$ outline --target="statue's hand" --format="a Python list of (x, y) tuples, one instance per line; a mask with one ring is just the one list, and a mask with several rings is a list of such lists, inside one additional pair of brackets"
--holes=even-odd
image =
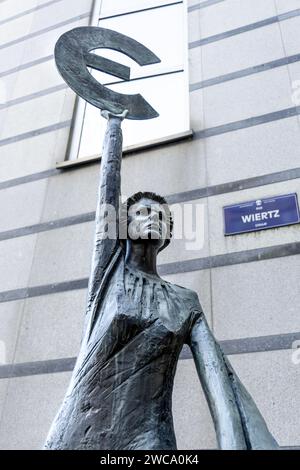
[(112, 118), (118, 118), (122, 121), (125, 119), (129, 111), (128, 110), (124, 110), (123, 113), (119, 114), (115, 114), (107, 110), (101, 110), (101, 116), (108, 120)]

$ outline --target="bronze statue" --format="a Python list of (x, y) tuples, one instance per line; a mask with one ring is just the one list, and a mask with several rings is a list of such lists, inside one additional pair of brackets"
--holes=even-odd
[[(162, 279), (157, 272), (157, 254), (169, 244), (172, 230), (172, 216), (164, 198), (151, 193), (138, 193), (128, 200), (123, 206), (119, 208), (121, 175), (122, 146), (121, 124), (127, 113), (125, 109), (121, 114), (105, 111), (101, 113), (108, 121), (102, 156), (100, 184), (96, 215), (96, 230), (91, 272), (88, 293), (85, 326), (79, 355), (67, 393), (46, 441), (45, 449), (138, 450), (163, 450), (176, 449), (176, 439), (174, 431), (172, 413), (172, 393), (174, 377), (179, 356), (184, 344), (188, 344), (192, 351), (199, 377), (207, 399), (214, 422), (220, 449), (273, 449), (278, 447), (254, 402), (241, 383), (210, 331), (196, 293), (191, 290), (170, 283)], [(114, 237), (107, 237), (108, 210), (112, 207), (116, 216)], [(120, 228), (125, 226), (127, 238), (120, 237)]]

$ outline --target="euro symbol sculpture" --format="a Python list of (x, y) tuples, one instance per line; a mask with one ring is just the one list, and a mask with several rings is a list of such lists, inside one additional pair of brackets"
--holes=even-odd
[(122, 114), (126, 109), (128, 112), (125, 118), (136, 120), (152, 119), (159, 115), (140, 94), (130, 95), (121, 94), (110, 90), (98, 82), (88, 71), (88, 67), (103, 72), (107, 73), (124, 80), (130, 80), (130, 68), (92, 53), (93, 50), (102, 48), (111, 49), (125, 54), (142, 66), (159, 63), (160, 59), (147, 48), (135, 40), (117, 32), (107, 29), (96, 27), (79, 27), (67, 32), (60, 37), (55, 48), (55, 58), (57, 67), (64, 80), (74, 92), (95, 107), (105, 110), (117, 115)]

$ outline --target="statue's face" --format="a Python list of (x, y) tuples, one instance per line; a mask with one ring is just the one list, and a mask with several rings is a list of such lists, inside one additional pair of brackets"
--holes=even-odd
[(131, 240), (148, 240), (159, 248), (163, 246), (168, 233), (167, 214), (166, 210), (163, 205), (152, 199), (142, 198), (142, 199), (130, 207), (128, 213), (128, 235)]

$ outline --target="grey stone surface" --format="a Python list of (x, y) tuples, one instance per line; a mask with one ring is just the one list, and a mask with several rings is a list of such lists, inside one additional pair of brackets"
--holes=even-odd
[(298, 8), (299, 8), (299, 1), (297, 0), (275, 0), (275, 3), (278, 14), (280, 14), (294, 10)]
[(263, 414), (270, 429), (278, 441), (280, 446), (286, 446), (290, 445), (299, 446), (300, 442), (299, 411), (299, 406), (298, 393), (300, 377), (299, 365), (292, 364), (292, 350), (288, 351), (279, 351), (263, 353), (255, 353), (247, 355), (235, 356), (230, 356), (230, 361), (246, 387), (252, 395), (260, 410)]
[(2, 94), (5, 89), (5, 97), (1, 98), (1, 103), (7, 101), (28, 95), (63, 83), (63, 81), (58, 72), (55, 66), (54, 60), (48, 60), (48, 61), (26, 69), (16, 73), (1, 77), (1, 84)]
[[(161, 5), (162, 2), (159, 0), (144, 1), (142, 5), (138, 0), (127, 0), (126, 4), (124, 4), (123, 0), (115, 0), (113, 3), (109, 0), (103, 0), (103, 4), (101, 10), (101, 17), (104, 17), (122, 13), (126, 13), (131, 11), (135, 11), (140, 9), (158, 6)], [(163, 4), (173, 3), (173, 0), (164, 0)]]
[(85, 312), (86, 294), (86, 290), (75, 291), (29, 299), (26, 302), (22, 322), (19, 329), (19, 335), (15, 359), (18, 363), (48, 360), (63, 358), (76, 357), (78, 353), (83, 330), (83, 324)]
[(53, 54), (54, 47), (55, 43), (59, 36), (70, 29), (70, 26), (85, 26), (88, 22), (88, 18), (83, 18), (83, 19), (75, 21), (71, 24), (67, 24), (62, 27), (56, 28), (48, 32), (38, 36), (38, 41), (36, 37), (32, 38), (0, 51), (0, 58), (6, 58), (6, 65), (5, 69), (8, 69), (17, 65), (13, 59), (11, 52), (12, 49), (17, 57), (22, 57), (22, 62), (24, 63)]
[[(297, 43), (297, 31), (299, 31), (300, 19), (299, 17), (295, 17), (281, 23), (280, 26), (282, 37), (283, 44), (287, 55), (291, 55), (298, 52), (294, 52), (294, 51), (298, 51), (299, 53), (299, 47)], [(299, 4), (298, 7), (299, 9)]]
[[(220, 41), (206, 45), (202, 48), (203, 66), (203, 79), (206, 79), (232, 72), (244, 68), (260, 64), (281, 58), (285, 56), (285, 52), (282, 41), (278, 23), (254, 30)], [(291, 20), (284, 22), (281, 24), (287, 24)], [(292, 53), (287, 52), (287, 55), (291, 55)], [(260, 47), (262, 43), (265, 47)]]
[(0, 304), (0, 365), (12, 363), (14, 359), (21, 321), (23, 311), (24, 303), (23, 301), (18, 301), (9, 303), (5, 304), (5, 303)]
[[(16, 38), (16, 30), (18, 35), (18, 36), (22, 37), (30, 32), (32, 24), (32, 15), (28, 15), (17, 19), (12, 23), (11, 22), (1, 25), (0, 38), (1, 44), (8, 42)], [(1, 20), (5, 17), (1, 15)]]
[(34, 137), (38, 135), (42, 135), (51, 132), (68, 127), (69, 129), (71, 125), (71, 120), (67, 120), (69, 121), (65, 121), (57, 123), (52, 124), (48, 126), (45, 126), (41, 128), (37, 128), (24, 133), (19, 134), (10, 136), (0, 141), (0, 146), (2, 147), (4, 146), (13, 144), (17, 142), (22, 141), (33, 138)]
[[(38, 10), (51, 6), (55, 3), (62, 1), (63, 0), (47, 0), (38, 4), (37, 3), (33, 3), (30, 8), (23, 10), (19, 11), (16, 7), (17, 12), (13, 14), (6, 17), (0, 21), (0, 24), (6, 24), (6, 23), (14, 21), (25, 16), (33, 14)], [(30, 0), (28, 3), (30, 4)]]
[(145, 152), (129, 155), (123, 160), (122, 175), (122, 193), (129, 196), (138, 190), (153, 191), (164, 196), (171, 194), (205, 186), (206, 184), (206, 176), (204, 152), (204, 143), (197, 141), (188, 141), (155, 149)]
[(189, 69), (189, 80), (190, 84), (198, 83), (199, 82), (203, 80), (202, 56), (202, 52), (201, 54), (202, 49), (200, 48), (193, 48), (195, 49), (190, 49), (188, 53)]
[(263, 1), (257, 0), (243, 0), (242, 2), (238, 2), (235, 0), (227, 0), (218, 4), (214, 5), (202, 10), (200, 15), (202, 37), (206, 37), (221, 33), (253, 23), (257, 22), (276, 15), (275, 5), (273, 0), (267, 0)]
[(41, 180), (29, 185), (21, 185), (1, 191), (0, 196), (0, 209), (1, 213), (0, 228), (0, 232), (1, 232), (39, 223), (43, 206), (47, 184), (47, 180)]
[(42, 96), (47, 96), (54, 93), (58, 92), (58, 91), (66, 89), (66, 85), (62, 84), (35, 92), (28, 95), (19, 97), (8, 101), (0, 107), (2, 107), (2, 109), (7, 108), (18, 105), (22, 103), (31, 101), (32, 100), (40, 98)]
[(2, 415), (5, 405), (5, 403), (7, 395), (7, 389), (9, 381), (6, 379), (2, 379), (0, 382), (0, 423), (1, 421)]
[(300, 66), (299, 62), (295, 62), (297, 63), (289, 64), (288, 67), (291, 81), (291, 85), (293, 93), (296, 91), (295, 96), (291, 95), (291, 100), (294, 105), (298, 105), (299, 95), (299, 82), (296, 81), (300, 79), (299, 77), (300, 73)]
[(97, 186), (97, 181), (99, 177), (99, 166), (93, 164), (74, 169), (50, 178), (48, 182), (47, 194), (45, 200), (42, 221), (47, 222), (54, 220), (62, 219), (70, 216), (92, 212), (96, 210), (95, 194)]
[(31, 32), (38, 31), (49, 26), (54, 25), (75, 16), (83, 14), (90, 11), (92, 6), (92, 0), (72, 0), (72, 9), (69, 9), (66, 0), (61, 1), (48, 7), (37, 11), (34, 13), (31, 28)]
[(27, 285), (30, 273), (35, 246), (36, 238), (35, 234), (30, 236), (3, 241), (0, 244), (0, 255), (1, 263), (0, 267), (1, 291), (4, 291), (13, 289), (22, 288)]
[(87, 277), (89, 272), (92, 253), (93, 231), (93, 223), (76, 225), (48, 232), (45, 232), (37, 235), (38, 238), (30, 277), (29, 285), (33, 286), (72, 280)]
[[(0, 9), (1, 17), (6, 18), (8, 18), (16, 14), (20, 13), (24, 11), (24, 5), (20, 3), (14, 2), (7, 2), (5, 5), (5, 2), (1, 2), (0, 7)], [(29, 0), (27, 1), (28, 9), (36, 6), (38, 1), (39, 0)]]
[(178, 449), (188, 450), (191, 449), (216, 449), (217, 446), (214, 427), (206, 401), (197, 374), (193, 359), (188, 360), (179, 361), (176, 374), (173, 395), (173, 402), (174, 424), (177, 437), (177, 441)]
[(1, 160), (1, 181), (7, 181), (16, 178), (25, 176), (54, 168), (57, 161), (61, 160), (66, 150), (69, 132), (69, 128), (65, 128), (60, 130), (41, 135), (33, 138), (17, 142), (13, 144), (13, 152), (11, 145), (1, 147), (1, 156), (4, 160)]
[[(292, 92), (291, 93), (291, 100), (293, 104), (294, 105), (298, 106), (300, 103), (300, 63), (289, 64), (289, 71), (291, 83)], [(298, 125), (300, 129), (300, 117), (298, 114)]]
[(23, 36), (17, 37), (13, 40), (2, 43), (0, 47), (1, 50), (7, 48), (12, 47), (28, 40), (39, 37), (48, 32), (56, 29), (65, 25), (75, 23), (73, 22), (78, 21), (81, 19), (89, 17), (89, 13), (84, 13), (84, 14), (69, 18), (53, 25), (52, 24), (45, 27), (37, 30), (38, 31), (31, 31), (30, 33)]
[(291, 64), (298, 63), (300, 59), (300, 54), (294, 54), (296, 55), (289, 56), (262, 64), (257, 65), (243, 69), (235, 71), (231, 73), (214, 77), (210, 79), (190, 84), (190, 91), (194, 91), (201, 88), (205, 88), (218, 85), (226, 82), (236, 80), (245, 77), (261, 73), (287, 65)]
[(19, 66), (22, 62), (23, 58), (23, 54), (25, 47), (25, 43), (21, 43), (14, 47), (14, 54), (11, 54), (11, 50), (7, 49), (2, 49), (0, 52), (0, 58), (2, 66), (1, 67), (1, 72)]
[(42, 219), (43, 222), (60, 219), (71, 216), (96, 211), (96, 206), (95, 197), (99, 172), (99, 164), (93, 164), (69, 171), (63, 173), (49, 179), (48, 183), (47, 194), (45, 198)]
[(7, 77), (2, 77), (0, 88), (0, 108), (9, 100), (10, 100), (12, 95), (13, 95), (15, 87), (17, 82), (18, 76), (18, 74), (12, 74), (10, 78), (10, 80), (6, 80)]
[[(270, 173), (300, 166), (300, 159), (298, 148), (300, 141), (298, 122), (297, 117), (291, 118), (229, 133), (214, 137), (206, 140), (206, 153), (208, 172), (208, 185), (218, 184)], [(272, 161), (272, 166), (270, 169), (270, 161)]]
[(290, 257), (220, 268), (212, 270), (212, 296), (214, 333), (219, 340), (243, 338), (295, 332), (299, 331), (298, 309), (299, 301), (299, 256)]
[(5, 450), (19, 449), (22, 450), (41, 449), (47, 434), (50, 425), (67, 388), (70, 377), (70, 373), (60, 373), (62, 374), (45, 375), (12, 379), (9, 384), (7, 392), (7, 399), (0, 427), (0, 449)]
[(44, 96), (34, 100), (14, 106), (5, 110), (0, 111), (1, 139), (7, 138), (21, 134), (40, 128), (68, 120), (72, 117), (72, 114), (74, 102), (74, 96), (67, 90), (63, 90), (48, 96)]
[[(258, 74), (245, 77), (229, 82), (225, 82), (215, 86), (202, 89), (204, 105), (205, 128), (208, 128), (265, 114), (288, 108), (292, 106), (291, 95), (291, 87), (287, 65)], [(200, 90), (192, 93), (193, 98), (202, 90)]]
[(201, 130), (205, 129), (205, 112), (204, 114), (205, 108), (204, 95), (203, 90), (200, 89), (193, 93), (192, 98), (190, 101), (190, 122), (191, 128), (195, 131)]
[(201, 36), (201, 32), (200, 23), (201, 22), (200, 17), (200, 12), (198, 9), (188, 13), (188, 42), (190, 43), (194, 41), (198, 41)]

